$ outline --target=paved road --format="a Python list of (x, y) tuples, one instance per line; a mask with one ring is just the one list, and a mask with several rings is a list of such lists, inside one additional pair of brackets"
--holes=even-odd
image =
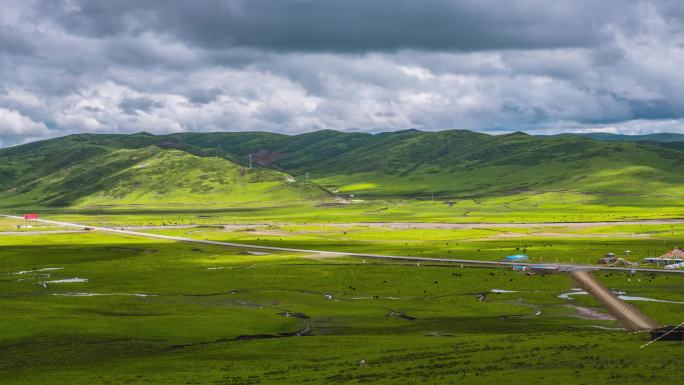
[(583, 289), (595, 297), (607, 310), (621, 321), (628, 330), (633, 331), (638, 331), (651, 330), (660, 326), (657, 323), (640, 312), (639, 310), (619, 299), (602, 284), (592, 275), (585, 271), (576, 271), (571, 274), (574, 279), (581, 285)]
[(0, 231), (0, 236), (18, 235), (19, 236), (30, 235), (63, 234), (84, 233), (84, 230), (48, 230), (44, 231), (38, 230), (31, 231)]
[[(280, 251), (337, 256), (359, 257), (363, 258), (417, 262), (434, 262), (488, 266), (515, 266), (524, 265), (523, 263), (511, 262), (484, 261), (463, 259), (443, 258), (429, 258), (374, 254), (350, 252), (345, 252), (305, 249), (265, 246), (197, 239), (182, 237), (140, 232), (113, 228), (86, 225), (75, 223), (38, 219), (39, 222), (60, 226), (72, 227), (119, 234), (183, 242), (213, 245), (274, 251)], [(674, 274), (684, 274), (684, 271), (643, 268), (634, 268), (570, 264), (552, 264), (546, 263), (545, 266), (555, 266), (569, 271), (580, 270), (600, 270), (621, 271), (650, 272)], [(22, 217), (0, 214), (0, 216), (15, 219), (24, 219)]]

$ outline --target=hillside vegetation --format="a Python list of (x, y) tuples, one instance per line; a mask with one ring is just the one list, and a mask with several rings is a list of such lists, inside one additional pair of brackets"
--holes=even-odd
[[(0, 150), (0, 198), (3, 206), (79, 206), (186, 203), (220, 205), (236, 202), (259, 202), (320, 199), (330, 196), (325, 190), (341, 194), (381, 198), (421, 198), (498, 197), (523, 192), (571, 192), (585, 194), (640, 196), (684, 196), (684, 151), (668, 143), (629, 141), (600, 141), (577, 135), (536, 137), (521, 133), (496, 136), (460, 130), (429, 132), (410, 130), (378, 134), (348, 133), (327, 130), (292, 136), (264, 132), (188, 133), (157, 136), (145, 133), (130, 135), (74, 135)], [(248, 170), (250, 153), (255, 167)], [(311, 183), (305, 183), (305, 174), (309, 174)]]
[(75, 143), (68, 139), (53, 141), (42, 146), (29, 146), (24, 153), (15, 149), (5, 150), (2, 154), (2, 203), (4, 207), (27, 206), (66, 206), (157, 205), (180, 204), (213, 206), (237, 203), (258, 203), (323, 198), (328, 194), (314, 185), (299, 183), (292, 177), (279, 171), (266, 168), (249, 169), (223, 158), (207, 156), (201, 157), (176, 149), (163, 148), (153, 145), (135, 148), (116, 148), (139, 146), (137, 141), (130, 146), (116, 136), (106, 147), (93, 142)]

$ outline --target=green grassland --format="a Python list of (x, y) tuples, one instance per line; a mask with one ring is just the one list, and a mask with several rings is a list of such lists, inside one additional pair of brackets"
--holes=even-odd
[(13, 219), (2, 217), (0, 217), (0, 234), (8, 232), (25, 232), (42, 231), (46, 231), (65, 230), (58, 226), (54, 226), (38, 222), (33, 221), (28, 223), (24, 220), (20, 219)]
[[(456, 383), (610, 384), (675, 383), (680, 375), (676, 356), (681, 344), (660, 343), (641, 350), (642, 337), (617, 330), (599, 329), (620, 327), (613, 321), (578, 318), (576, 305), (602, 311), (591, 297), (558, 298), (575, 286), (566, 275), (529, 276), (500, 269), (463, 268), (433, 264), (389, 264), (343, 258), (313, 259), (286, 253), (255, 255), (239, 249), (156, 241), (135, 237), (85, 233), (0, 237), (0, 303), (4, 314), (0, 319), (0, 370), (3, 384), (126, 383), (184, 384), (331, 383)], [(600, 277), (609, 287), (635, 295), (682, 302), (683, 277), (610, 274)], [(639, 307), (662, 323), (679, 322), (684, 316), (684, 304), (637, 302)], [(49, 282), (80, 277), (88, 282)], [(305, 314), (307, 318), (285, 317), (284, 312)], [(356, 238), (368, 236), (362, 229), (353, 229)], [(492, 288), (516, 291), (495, 295)], [(305, 329), (307, 336), (285, 336)], [(450, 236), (436, 231), (435, 240)], [(477, 299), (479, 293), (487, 294), (483, 302)], [(359, 360), (366, 360), (367, 367), (359, 367)], [(248, 339), (262, 334), (271, 338)]]
[[(103, 225), (211, 224), (222, 223), (322, 223), (377, 222), (518, 223), (553, 222), (626, 221), (642, 219), (668, 219), (684, 217), (684, 208), (678, 198), (639, 197), (626, 202), (619, 197), (609, 197), (562, 192), (548, 193), (525, 193), (508, 196), (474, 199), (436, 200), (385, 200), (367, 199), (346, 201), (341, 199), (298, 201), (226, 203), (212, 208), (215, 202), (209, 201), (205, 207), (202, 200), (194, 201), (187, 200), (185, 204), (163, 204), (152, 201), (147, 205), (131, 205), (60, 208), (3, 209), (3, 212), (21, 214), (28, 209), (61, 220)], [(298, 191), (311, 191), (306, 186)]]
[[(563, 298), (575, 285), (568, 275), (526, 275), (499, 268), (467, 267), (438, 263), (397, 263), (359, 258), (289, 253), (255, 253), (248, 245), (489, 261), (525, 251), (533, 262), (595, 263), (604, 253), (631, 250), (630, 260), (638, 261), (684, 243), (684, 224), (669, 223), (556, 225), (550, 222), (605, 222), (684, 218), (684, 147), (676, 143), (598, 141), (575, 135), (541, 138), (519, 133), (495, 136), (457, 130), (433, 133), (412, 130), (372, 135), (324, 131), (292, 136), (257, 132), (198, 134), (75, 135), (0, 150), (0, 213), (36, 212), (49, 219), (112, 227), (143, 226), (139, 231), (245, 244), (239, 249), (85, 231), (43, 233), (39, 230), (70, 230), (37, 223), (14, 236), (21, 220), (0, 219), (0, 384), (302, 384), (306, 383), (459, 384), (609, 384), (678, 383), (680, 376), (679, 343), (657, 343), (640, 350), (647, 336), (627, 333), (588, 294)], [(599, 273), (599, 278), (614, 291), (667, 302), (631, 302), (661, 324), (677, 324), (684, 320), (684, 276), (662, 273), (648, 274)], [(440, 223), (491, 223), (477, 228), (439, 228)], [(414, 229), (402, 222), (424, 223)]]
[(607, 253), (611, 252), (620, 255), (627, 249), (632, 253), (626, 258), (638, 263), (647, 256), (659, 256), (675, 246), (684, 245), (684, 225), (632, 225), (577, 228), (551, 227), (499, 228), (495, 227), (468, 229), (407, 229), (390, 225), (386, 226), (317, 224), (300, 225), (292, 224), (233, 226), (226, 228), (212, 226), (189, 228), (142, 230), (148, 232), (192, 238), (266, 246), (290, 248), (436, 258), (449, 258), (491, 261), (499, 261), (505, 256), (523, 252), (529, 255), (532, 262), (594, 264)]
[(17, 226), (24, 225), (24, 221), (22, 220), (9, 219), (5, 218), (0, 218), (0, 231), (14, 231), (18, 230)]

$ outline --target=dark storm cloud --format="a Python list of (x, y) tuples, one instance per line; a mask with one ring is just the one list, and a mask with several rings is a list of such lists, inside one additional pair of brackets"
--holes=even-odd
[(239, 0), (194, 2), (182, 0), (150, 1), (130, 1), (83, 0), (75, 2), (79, 7), (57, 7), (54, 1), (48, 1), (46, 7), (54, 9), (56, 21), (68, 31), (88, 36), (103, 37), (125, 34), (136, 34), (152, 29), (170, 34), (189, 43), (212, 48), (240, 47), (245, 46), (271, 50), (367, 52), (404, 49), (449, 50), (520, 49), (595, 45), (602, 36), (601, 21), (622, 10), (615, 1), (600, 3), (578, 0), (571, 3), (536, 0), (515, 0), (505, 1), (479, 0), (458, 1), (448, 0), (342, 0), (324, 1), (302, 0)]

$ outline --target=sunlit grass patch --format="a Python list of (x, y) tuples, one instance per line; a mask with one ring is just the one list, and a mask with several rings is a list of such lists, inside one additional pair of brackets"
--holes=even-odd
[(374, 183), (357, 183), (353, 184), (350, 184), (339, 188), (339, 192), (347, 193), (348, 192), (354, 192), (366, 190), (374, 189), (378, 187), (378, 184)]

